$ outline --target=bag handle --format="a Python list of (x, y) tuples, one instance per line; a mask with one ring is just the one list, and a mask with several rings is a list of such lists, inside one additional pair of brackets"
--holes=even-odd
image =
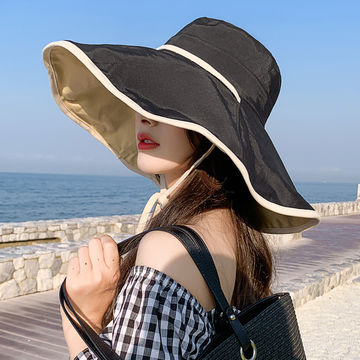
[(198, 233), (189, 227), (182, 225), (177, 225), (163, 228), (164, 231), (170, 230), (169, 232), (178, 238), (183, 244), (191, 256), (200, 271), (213, 295), (215, 299), (216, 305), (226, 316), (231, 327), (245, 353), (252, 349), (251, 342), (246, 330), (237, 317), (233, 309), (229, 304), (221, 288), (221, 286), (217, 271), (212, 257), (205, 243)]
[[(105, 343), (95, 331), (85, 321), (81, 319), (72, 306), (69, 300), (65, 290), (66, 278), (62, 284), (59, 291), (59, 298), (61, 306), (68, 319), (79, 335), (86, 344), (100, 360), (122, 360), (119, 356), (109, 345)], [(74, 315), (74, 316), (80, 325), (80, 328), (76, 323), (71, 316), (67, 310), (65, 304)]]
[[(221, 288), (220, 282), (216, 268), (211, 255), (206, 245), (197, 232), (187, 226), (181, 225), (172, 225), (174, 226), (159, 227), (147, 230), (139, 234), (134, 235), (118, 244), (119, 253), (122, 254), (129, 244), (133, 242), (135, 237), (134, 247), (146, 232), (157, 230), (165, 231), (173, 235), (182, 242), (197, 266), (214, 297), (217, 309), (220, 309), (227, 317), (228, 321), (242, 348), (245, 354), (252, 348), (249, 336), (228, 302)], [(65, 314), (82, 339), (100, 360), (122, 360), (107, 343), (106, 344), (86, 322), (82, 320), (73, 308), (67, 296), (65, 289), (66, 278), (60, 288), (59, 295), (60, 303)], [(80, 325), (80, 328), (67, 311), (65, 304), (74, 315)]]

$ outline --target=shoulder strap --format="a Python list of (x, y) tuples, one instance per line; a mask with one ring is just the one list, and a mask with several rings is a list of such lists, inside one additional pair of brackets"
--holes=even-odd
[[(199, 269), (215, 299), (217, 309), (220, 309), (228, 319), (230, 325), (245, 353), (251, 347), (248, 335), (245, 329), (236, 316), (232, 308), (228, 303), (226, 298), (222, 291), (217, 271), (209, 250), (199, 234), (189, 227), (183, 225), (165, 226), (164, 227), (149, 229), (126, 240), (118, 244), (119, 253), (123, 254), (125, 248), (128, 252), (128, 245), (134, 242), (134, 246), (146, 232), (157, 230), (165, 231), (172, 234), (179, 239), (187, 250)], [(121, 360), (121, 358), (92, 330), (90, 326), (80, 319), (74, 310), (65, 292), (65, 279), (60, 289), (60, 303), (66, 315), (80, 336), (88, 346), (100, 360)], [(81, 325), (81, 329), (77, 326), (65, 307), (64, 302)]]
[(246, 330), (236, 316), (233, 309), (229, 304), (221, 288), (219, 277), (212, 257), (206, 245), (197, 232), (187, 226), (181, 225), (162, 228), (164, 229), (161, 230), (170, 232), (181, 241), (193, 259), (205, 280), (215, 299), (217, 308), (220, 308), (223, 313), (227, 318), (230, 325), (238, 340), (241, 347), (243, 348), (244, 352), (251, 348), (250, 338), (249, 337)]

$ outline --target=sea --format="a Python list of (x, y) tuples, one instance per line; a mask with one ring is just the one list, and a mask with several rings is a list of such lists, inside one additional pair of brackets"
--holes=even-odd
[[(134, 214), (140, 214), (147, 200), (159, 188), (149, 180), (141, 176), (114, 176), (43, 174), (23, 173), (10, 173), (0, 172), (0, 223), (73, 218)], [(309, 203), (355, 201), (357, 194), (357, 183), (304, 182), (294, 182), (296, 188)]]

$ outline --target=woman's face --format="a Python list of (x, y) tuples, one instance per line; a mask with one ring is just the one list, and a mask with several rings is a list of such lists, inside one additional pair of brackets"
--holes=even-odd
[(167, 187), (171, 186), (182, 174), (190, 166), (189, 162), (194, 150), (186, 134), (186, 130), (184, 129), (148, 119), (136, 112), (135, 115), (135, 127), (136, 141), (138, 150), (137, 165), (139, 169), (148, 174), (164, 174), (167, 182)]

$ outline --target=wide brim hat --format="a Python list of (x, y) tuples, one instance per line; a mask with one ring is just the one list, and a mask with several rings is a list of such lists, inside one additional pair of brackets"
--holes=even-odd
[(279, 94), (281, 81), (280, 72), (275, 60), (271, 54), (264, 46), (245, 31), (225, 21), (203, 17), (188, 24), (164, 44), (156, 49), (140, 46), (101, 44), (83, 44), (68, 40), (51, 42), (43, 49), (43, 59), (50, 77), (51, 88), (55, 100), (63, 112), (105, 145), (130, 169), (153, 180), (159, 186), (159, 177), (142, 172), (137, 166), (137, 147), (134, 123), (135, 111), (147, 118), (200, 133), (230, 157), (242, 175), (253, 201), (249, 209), (249, 218), (254, 227), (266, 233), (292, 233), (302, 231), (318, 224), (319, 216), (309, 203), (298, 193), (264, 127)]

